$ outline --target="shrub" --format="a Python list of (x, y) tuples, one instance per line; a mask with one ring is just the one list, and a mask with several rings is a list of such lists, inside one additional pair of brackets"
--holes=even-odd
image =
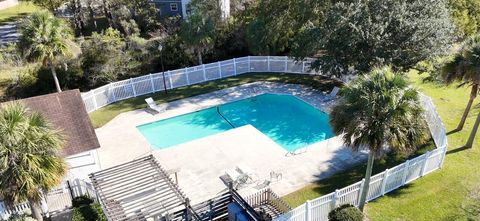
[(72, 201), (72, 206), (76, 208), (79, 207), (92, 204), (94, 202), (90, 197), (86, 196), (78, 196), (80, 197), (75, 197)]
[(345, 204), (338, 207), (331, 211), (328, 215), (328, 219), (331, 221), (362, 221), (364, 217), (362, 212), (357, 208), (354, 206), (349, 204)]
[(13, 214), (9, 217), (8, 221), (36, 221), (36, 219), (32, 218), (31, 215), (31, 211), (30, 209), (26, 209), (22, 211), (24, 212), (18, 212)]
[(100, 204), (96, 203), (90, 203), (92, 204), (83, 205), (78, 207), (74, 207), (71, 221), (106, 221), (107, 219), (103, 212), (102, 208), (101, 208)]

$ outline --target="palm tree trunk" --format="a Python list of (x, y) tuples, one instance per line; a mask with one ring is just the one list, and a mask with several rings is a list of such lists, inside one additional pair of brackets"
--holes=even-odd
[(480, 111), (479, 114), (478, 113), (477, 118), (473, 127), (471, 133), (467, 142), (465, 146), (467, 148), (472, 148), (474, 140), (480, 124)]
[(460, 122), (456, 129), (456, 131), (461, 131), (463, 128), (467, 118), (470, 110), (474, 101), (478, 93), (478, 89), (479, 85), (477, 84), (473, 84), (472, 87), (469, 101), (468, 102), (467, 106), (464, 112)]
[(198, 62), (201, 66), (203, 63), (202, 55), (200, 50), (197, 50), (197, 54)]
[(359, 202), (359, 209), (363, 212), (367, 196), (369, 190), (370, 180), (373, 168), (374, 159), (375, 157), (375, 153), (372, 151), (370, 151), (368, 157), (368, 161), (367, 166), (366, 173), (362, 190)]
[(50, 67), (52, 75), (53, 76), (56, 88), (58, 93), (62, 92), (59, 82), (56, 71), (54, 66), (50, 61)]
[(41, 210), (38, 203), (33, 200), (34, 199), (28, 198), (28, 201), (31, 209), (32, 215), (32, 217), (38, 221), (43, 221), (43, 218)]

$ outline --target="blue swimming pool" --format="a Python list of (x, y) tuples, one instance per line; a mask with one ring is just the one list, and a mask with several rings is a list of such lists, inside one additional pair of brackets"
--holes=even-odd
[(143, 125), (137, 127), (142, 134), (154, 148), (159, 149), (165, 148), (239, 127), (250, 124), (288, 151), (293, 151), (304, 146), (324, 140), (333, 136), (333, 133), (328, 122), (328, 115), (311, 106), (303, 101), (293, 96), (289, 95), (264, 94), (258, 96), (225, 104), (219, 106), (206, 109)]

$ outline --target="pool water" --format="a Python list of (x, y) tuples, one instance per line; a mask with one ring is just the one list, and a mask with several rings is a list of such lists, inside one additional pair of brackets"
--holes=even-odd
[(143, 125), (137, 127), (142, 134), (155, 149), (161, 149), (222, 132), (235, 128), (250, 124), (273, 140), (287, 151), (292, 151), (329, 138), (333, 136), (333, 133), (328, 122), (328, 115), (322, 112), (294, 96), (288, 95), (265, 94), (254, 97), (237, 101), (171, 118)]

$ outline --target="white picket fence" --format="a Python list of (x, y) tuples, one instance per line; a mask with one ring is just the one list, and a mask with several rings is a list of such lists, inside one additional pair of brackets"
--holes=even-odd
[[(316, 75), (320, 74), (309, 68), (313, 59), (297, 62), (289, 57), (275, 56), (250, 56), (239, 58), (165, 72), (166, 89), (176, 88), (248, 73), (262, 72), (307, 74)], [(388, 169), (381, 173), (372, 176), (367, 199), (369, 201), (379, 197), (442, 167), (447, 148), (447, 139), (445, 129), (432, 101), (429, 97), (421, 95), (421, 100), (426, 120), (432, 137), (437, 148), (422, 155), (407, 161), (395, 167)], [(134, 97), (165, 90), (163, 73), (156, 73), (111, 83), (82, 94), (87, 111), (91, 112), (112, 103)], [(328, 213), (337, 206), (347, 204), (358, 206), (358, 202), (364, 180), (316, 199), (307, 202), (274, 220), (279, 221), (316, 221), (327, 220)]]
[[(79, 179), (75, 179), (71, 181), (64, 182), (44, 195), (41, 204), (43, 214), (53, 214), (67, 210), (72, 207), (72, 197), (87, 196), (91, 197), (92, 199), (96, 199), (96, 194), (93, 186), (89, 183)], [(30, 209), (28, 202), (18, 203), (14, 205), (9, 207), (2, 201), (0, 201), (0, 220), (7, 220), (13, 214), (22, 214), (26, 209)]]
[[(425, 117), (433, 139), (437, 148), (413, 159), (408, 160), (403, 163), (371, 177), (370, 185), (367, 197), (367, 201), (380, 197), (413, 181), (429, 173), (441, 168), (443, 163), (447, 148), (447, 140), (445, 128), (435, 109), (433, 102), (428, 96), (421, 95), (421, 101), (425, 111)], [(336, 207), (345, 204), (359, 205), (359, 199), (364, 181), (363, 180), (341, 189), (313, 200), (310, 200), (277, 218), (273, 221), (319, 221), (328, 220), (328, 213)]]
[[(304, 61), (297, 62), (288, 57), (282, 56), (248, 56), (207, 64), (164, 72), (165, 78), (166, 88), (169, 89), (202, 83), (208, 81), (215, 80), (247, 73), (264, 72), (311, 74), (318, 74), (314, 71), (310, 70), (310, 65), (313, 59), (307, 59)], [(159, 73), (151, 74), (111, 83), (82, 94), (87, 111), (91, 112), (112, 103), (134, 97), (165, 90), (163, 74)]]

